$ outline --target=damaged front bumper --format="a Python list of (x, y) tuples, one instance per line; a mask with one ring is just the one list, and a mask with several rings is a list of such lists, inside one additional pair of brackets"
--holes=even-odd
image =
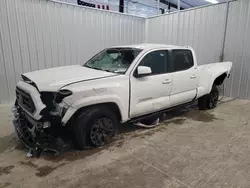
[(54, 119), (50, 121), (42, 119), (41, 120), (37, 120), (33, 118), (27, 113), (17, 104), (14, 104), (16, 105), (12, 108), (13, 116), (13, 123), (16, 134), (19, 140), (24, 143), (27, 147), (31, 148), (36, 156), (41, 155), (39, 154), (43, 151), (48, 151), (53, 152), (58, 155), (61, 151), (63, 146), (63, 142), (60, 136), (60, 119), (54, 118)]

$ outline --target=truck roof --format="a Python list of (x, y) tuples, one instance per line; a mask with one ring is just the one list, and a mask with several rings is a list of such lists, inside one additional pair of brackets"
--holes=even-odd
[(151, 50), (149, 49), (162, 48), (174, 49), (179, 48), (191, 48), (187, 46), (168, 45), (164, 44), (145, 43), (141, 43), (143, 44), (134, 44), (130, 45), (118, 46), (113, 46), (116, 48), (138, 48), (143, 50), (146, 49)]

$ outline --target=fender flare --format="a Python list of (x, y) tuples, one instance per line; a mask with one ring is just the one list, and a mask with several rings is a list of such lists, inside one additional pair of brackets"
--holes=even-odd
[(94, 105), (98, 105), (110, 103), (114, 104), (118, 107), (120, 116), (121, 118), (121, 122), (124, 122), (128, 120), (128, 114), (124, 104), (123, 103), (116, 95), (108, 95), (106, 96), (101, 96), (103, 97), (98, 96), (94, 96), (81, 99), (76, 101), (70, 106), (65, 114), (62, 119), (62, 124), (65, 125), (66, 125), (69, 120), (80, 110), (83, 108), (89, 107)]
[(209, 90), (208, 93), (210, 93), (214, 84), (218, 78), (223, 77), (220, 79), (222, 79), (221, 83), (217, 82), (219, 83), (215, 85), (221, 85), (224, 81), (228, 75), (228, 72), (222, 72), (224, 73), (220, 73), (213, 77), (213, 78), (210, 83), (209, 88), (208, 86)]

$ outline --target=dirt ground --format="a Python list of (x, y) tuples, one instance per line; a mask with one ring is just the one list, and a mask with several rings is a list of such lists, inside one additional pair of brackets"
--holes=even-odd
[(106, 147), (83, 151), (76, 151), (69, 147), (64, 153), (57, 157), (45, 154), (38, 158), (30, 158), (26, 157), (27, 150), (16, 139), (14, 135), (11, 120), (10, 105), (0, 105), (0, 188), (7, 187), (18, 187), (33, 188), (39, 187), (86, 188), (108, 187), (117, 188), (121, 187), (166, 188), (206, 188), (223, 187), (228, 188), (235, 187), (246, 188), (250, 187), (250, 101), (238, 100), (232, 100), (221, 103), (216, 109), (208, 111), (199, 111), (195, 108), (184, 108), (168, 113), (166, 120), (157, 127), (152, 129), (144, 129), (138, 128), (132, 125), (125, 125), (120, 128), (120, 134), (111, 144)]

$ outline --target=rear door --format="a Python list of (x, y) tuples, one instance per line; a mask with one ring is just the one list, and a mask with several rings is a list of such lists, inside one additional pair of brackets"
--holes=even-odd
[(158, 111), (162, 109), (168, 108), (170, 104), (170, 95), (172, 80), (172, 74), (168, 72), (168, 64), (167, 66), (169, 60), (168, 55), (168, 50), (156, 50), (148, 53), (142, 58), (138, 66), (147, 66), (151, 68), (153, 74), (142, 77), (137, 78), (136, 76), (131, 75), (130, 79), (131, 87), (130, 115), (130, 117), (135, 117), (146, 114)]
[(192, 51), (188, 49), (180, 49), (176, 50), (172, 50), (171, 53), (171, 71), (173, 75), (172, 87), (170, 96), (171, 106), (175, 106), (181, 104), (192, 101), (195, 97), (197, 92), (196, 90), (198, 85), (197, 68), (197, 67), (194, 63), (193, 54), (192, 56)]

